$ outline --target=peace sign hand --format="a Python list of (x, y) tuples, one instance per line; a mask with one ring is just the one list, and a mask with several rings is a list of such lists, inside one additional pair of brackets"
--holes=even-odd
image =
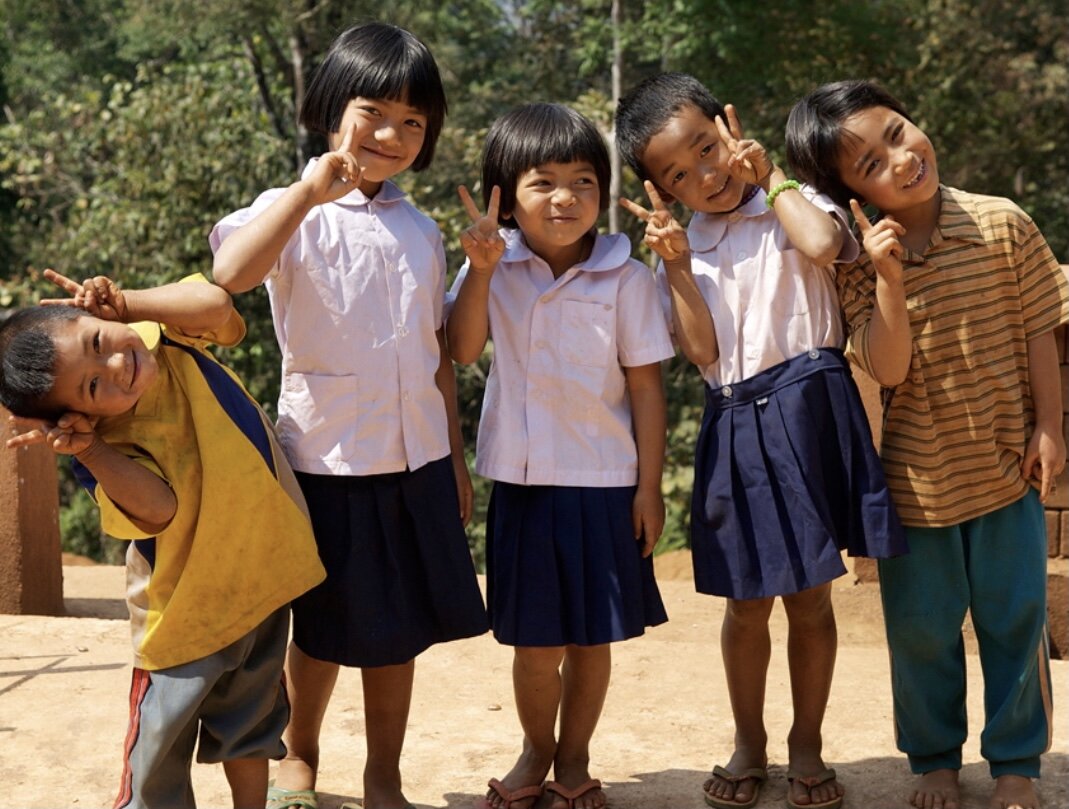
[(620, 198), (619, 205), (647, 224), (644, 242), (665, 261), (673, 261), (689, 253), (689, 243), (686, 232), (667, 207), (653, 183), (647, 180), (644, 187), (652, 206), (651, 211), (626, 198)]
[(338, 149), (324, 154), (320, 157), (307, 181), (312, 191), (313, 203), (317, 205), (337, 200), (345, 196), (358, 186), (362, 178), (362, 168), (358, 163), (353, 150), (353, 142), (355, 138), (356, 124), (354, 121), (346, 132)]
[(128, 309), (122, 290), (110, 279), (104, 276), (96, 276), (79, 283), (51, 269), (45, 269), (43, 275), (49, 280), (70, 294), (71, 298), (61, 299), (43, 299), (39, 302), (43, 305), (52, 305), (71, 306), (85, 310), (89, 314), (104, 320), (122, 322), (127, 322)]
[(889, 282), (900, 283), (902, 279), (902, 271), (901, 256), (904, 249), (899, 239), (906, 234), (906, 229), (892, 217), (886, 216), (874, 225), (869, 222), (861, 206), (856, 199), (850, 199), (850, 207), (863, 241), (863, 247), (871, 258), (878, 274)]
[(458, 188), (458, 194), (473, 224), (460, 234), (461, 245), (467, 255), (472, 272), (491, 275), (505, 250), (505, 241), (501, 238), (498, 228), (500, 189), (497, 185), (493, 187), (485, 215), (481, 214), (467, 188), (463, 185)]
[(721, 139), (731, 156), (728, 161), (728, 168), (733, 176), (745, 182), (760, 185), (768, 179), (773, 169), (773, 165), (763, 145), (752, 139), (744, 139), (741, 125), (739, 121), (736, 108), (728, 103), (725, 107), (726, 124), (721, 116), (715, 117), (715, 124)]
[[(96, 438), (94, 427), (95, 420), (75, 411), (68, 411), (60, 416), (55, 425), (45, 421), (38, 421), (37, 426), (20, 433), (6, 441), (6, 446), (11, 449), (38, 444), (46, 444), (57, 454), (77, 455), (90, 447)], [(15, 418), (11, 417), (8, 421), (15, 423)]]

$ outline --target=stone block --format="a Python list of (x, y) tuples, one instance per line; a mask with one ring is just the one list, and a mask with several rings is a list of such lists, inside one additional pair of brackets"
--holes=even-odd
[(1060, 521), (1059, 538), (1060, 548), (1058, 556), (1063, 557), (1069, 557), (1069, 511), (1064, 510), (1060, 512)]
[(1059, 510), (1046, 509), (1045, 514), (1047, 541), (1048, 557), (1057, 557), (1060, 552), (1061, 524), (1061, 518), (1064, 512)]
[(1048, 573), (1047, 582), (1047, 601), (1048, 623), (1050, 638), (1050, 652), (1053, 659), (1064, 660), (1069, 658), (1069, 578), (1060, 573)]

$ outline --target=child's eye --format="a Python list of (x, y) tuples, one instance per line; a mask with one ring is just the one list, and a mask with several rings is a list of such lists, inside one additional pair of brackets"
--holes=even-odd
[(98, 384), (98, 380), (99, 379), (95, 378), (90, 381), (88, 388), (89, 392), (91, 398), (95, 398), (95, 396)]
[(891, 138), (891, 142), (894, 143), (898, 140), (904, 129), (904, 125), (900, 122), (895, 128), (892, 133)]
[(687, 172), (681, 171), (672, 176), (670, 181), (673, 185), (679, 182), (685, 177), (686, 173)]
[(101, 342), (100, 341), (100, 335), (99, 331), (94, 334), (92, 342), (92, 346), (94, 351), (99, 354)]
[(706, 144), (700, 151), (700, 156), (703, 157), (707, 156), (711, 152), (713, 147), (712, 144)]
[(869, 176), (872, 172), (877, 167), (879, 160), (873, 159), (867, 163), (863, 173), (865, 177)]
[(422, 121), (415, 119), (410, 119), (405, 122), (407, 126), (417, 129), (421, 129), (424, 127), (424, 123)]
[(380, 114), (379, 110), (376, 107), (368, 105), (360, 107), (361, 111), (369, 115), (376, 116)]

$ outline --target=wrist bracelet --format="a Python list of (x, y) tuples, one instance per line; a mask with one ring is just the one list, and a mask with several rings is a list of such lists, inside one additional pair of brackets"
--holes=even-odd
[(795, 180), (786, 180), (773, 187), (768, 193), (766, 197), (766, 205), (769, 209), (773, 208), (777, 196), (784, 191), (792, 189), (797, 190), (801, 189), (801, 184)]

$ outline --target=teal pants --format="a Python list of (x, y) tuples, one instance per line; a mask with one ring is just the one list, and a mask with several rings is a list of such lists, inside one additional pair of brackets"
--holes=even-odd
[(1050, 747), (1052, 712), (1046, 609), (1046, 536), (1043, 510), (1034, 490), (1020, 500), (996, 511), (947, 528), (907, 528), (910, 554), (878, 562), (890, 656), (896, 737), (899, 749), (907, 754), (914, 773), (923, 773), (938, 769), (961, 769), (961, 748), (967, 736), (965, 658), (962, 628), (967, 611), (971, 611), (984, 681), (985, 724), (981, 736), (981, 755), (988, 761), (992, 777), (1009, 774), (1038, 778), (1041, 754)]

